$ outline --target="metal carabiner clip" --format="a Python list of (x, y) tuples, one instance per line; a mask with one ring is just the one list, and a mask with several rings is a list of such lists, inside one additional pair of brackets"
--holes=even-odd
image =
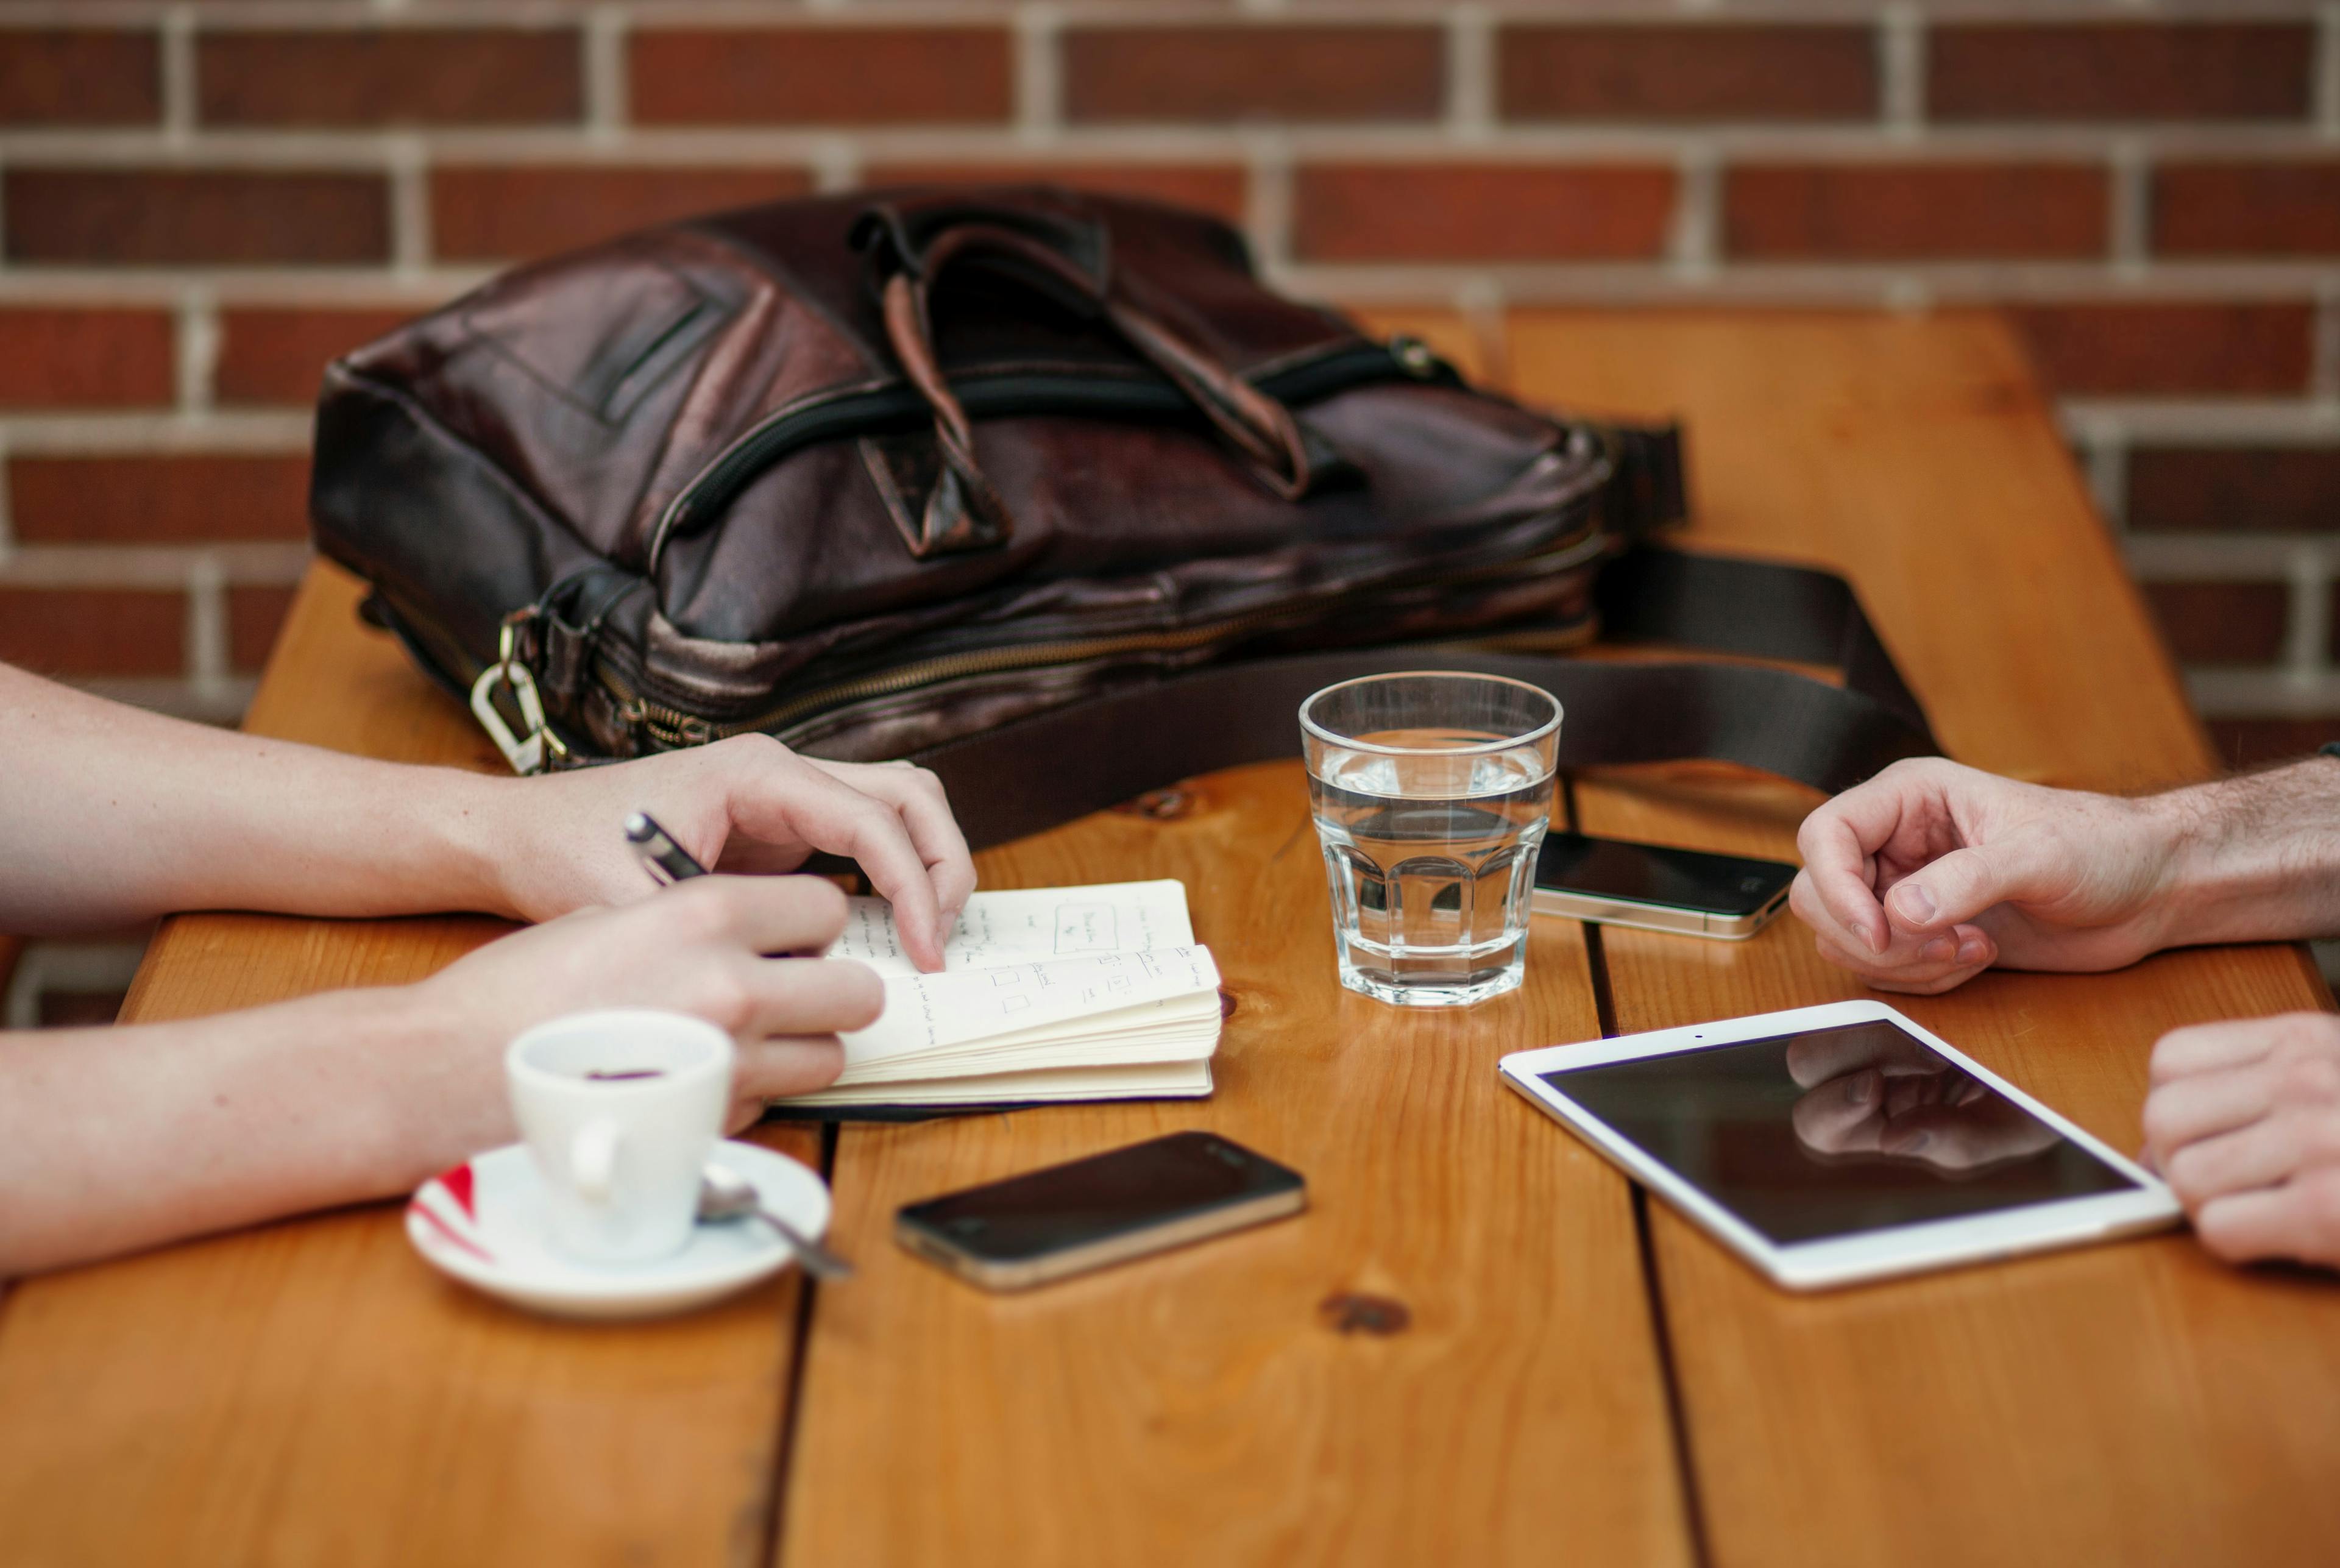
[[(483, 670), (471, 689), (470, 704), (473, 714), (516, 774), (526, 776), (544, 771), (549, 759), (556, 766), (568, 758), (568, 747), (548, 728), (539, 689), (530, 670), (518, 657), (517, 634), (520, 625), (537, 612), (532, 605), (507, 616), (501, 625), (498, 660)], [(525, 734), (517, 736), (494, 700), (499, 684), (509, 690)]]

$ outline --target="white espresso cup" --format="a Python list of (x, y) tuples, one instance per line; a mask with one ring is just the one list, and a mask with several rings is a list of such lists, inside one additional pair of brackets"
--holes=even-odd
[(697, 1017), (648, 1009), (614, 1009), (574, 1014), (542, 1023), (519, 1036), (507, 1050), (506, 1067), (513, 1114), (542, 1179), (551, 1242), (559, 1251), (595, 1265), (639, 1264), (670, 1255), (685, 1246), (694, 1226), (702, 1169), (720, 1135), (729, 1096), (735, 1048), (728, 1034)]

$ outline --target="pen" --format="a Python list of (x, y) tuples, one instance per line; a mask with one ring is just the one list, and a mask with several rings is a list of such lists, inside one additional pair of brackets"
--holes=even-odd
[(662, 886), (709, 874), (657, 821), (643, 812), (630, 813), (625, 823), (625, 834), (634, 851), (654, 880)]

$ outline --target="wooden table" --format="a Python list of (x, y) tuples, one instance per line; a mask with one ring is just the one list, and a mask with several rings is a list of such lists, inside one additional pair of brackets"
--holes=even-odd
[[(746, 1563), (2309, 1563), (2340, 1560), (2340, 1285), (2305, 1273), (2229, 1271), (2179, 1235), (1800, 1300), (1777, 1292), (1495, 1083), (1506, 1050), (1859, 995), (1791, 920), (1740, 947), (1540, 921), (1524, 991), (1462, 1015), (1404, 1016), (1338, 990), (1298, 766), (1278, 763), (1197, 779), (1175, 817), (1106, 813), (982, 856), (992, 887), (1178, 876), (1237, 998), (1208, 1103), (1062, 1108), (903, 1126), (764, 1127), (763, 1140), (828, 1170), (857, 1281), (810, 1294), (792, 1276), (696, 1317), (623, 1329), (540, 1323), (446, 1285), (411, 1255), (390, 1204), (300, 1220), (21, 1284), (0, 1307), (0, 1561), (11, 1564)], [(2213, 760), (2008, 334), (1987, 316), (1533, 313), (1486, 344), (1446, 317), (1397, 319), (1537, 397), (1691, 422), (1700, 543), (1828, 563), (1850, 574), (1953, 754), (1988, 769), (2065, 784), (2135, 789), (2206, 775)], [(1020, 1298), (986, 1297), (893, 1248), (889, 1211), (909, 1197), (1167, 1130), (1211, 1126), (1305, 1170), (1314, 1203), (1306, 1218)], [(2275, 947), (2170, 954), (2111, 978), (1991, 975), (1911, 1013), (2118, 1146), (2135, 1146), (2150, 1043), (2177, 1023), (2330, 1004), (2300, 949)], [(425, 974), (499, 929), (472, 918), (335, 923), (214, 914), (173, 921), (143, 969), (127, 1016), (148, 1020)], [(351, 617), (352, 584), (313, 572), (249, 719), (253, 729), (385, 756), (491, 766), (467, 719)], [(1589, 829), (1786, 856), (1809, 794), (1710, 768), (1577, 779), (1573, 809)]]

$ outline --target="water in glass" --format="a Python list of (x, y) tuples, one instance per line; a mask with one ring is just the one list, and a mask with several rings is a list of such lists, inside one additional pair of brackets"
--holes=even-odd
[[(1340, 704), (1319, 702), (1343, 690), (1336, 687), (1310, 700), (1308, 745), (1313, 807), (1330, 882), (1341, 982), (1365, 995), (1408, 1006), (1462, 1006), (1514, 989), (1522, 980), (1533, 868), (1548, 827), (1559, 705), (1536, 689), (1484, 678), (1419, 675), (1374, 679), (1509, 686), (1491, 712), (1482, 692), (1463, 721), (1373, 728), (1339, 722)], [(1346, 704), (1351, 718), (1436, 717), (1442, 704), (1393, 700), (1399, 692)]]

